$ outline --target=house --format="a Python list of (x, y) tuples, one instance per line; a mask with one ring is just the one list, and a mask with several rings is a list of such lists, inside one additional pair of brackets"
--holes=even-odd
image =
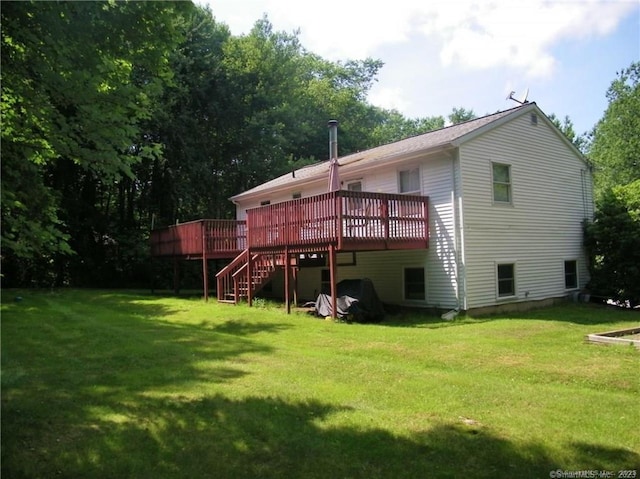
[[(583, 222), (593, 216), (592, 173), (584, 157), (533, 102), (511, 109), (336, 159), (341, 189), (328, 192), (330, 160), (302, 168), (234, 196), (238, 222), (231, 227), (243, 231), (242, 239), (230, 238), (235, 259), (218, 274), (218, 298), (248, 296), (269, 279), (274, 292), (282, 291), (288, 305), (292, 289), (295, 298), (313, 299), (323, 288), (335, 292), (335, 283), (343, 279), (370, 277), (383, 302), (407, 306), (477, 311), (493, 308), (514, 308), (568, 296), (584, 287), (588, 280), (587, 263), (583, 246)], [(206, 254), (201, 253), (206, 275)]]

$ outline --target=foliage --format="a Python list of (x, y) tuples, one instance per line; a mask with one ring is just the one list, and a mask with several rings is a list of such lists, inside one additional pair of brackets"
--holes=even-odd
[(372, 130), (372, 139), (376, 146), (389, 143), (444, 127), (444, 118), (440, 116), (411, 119), (404, 117), (401, 113), (396, 110), (380, 110), (381, 122)]
[(589, 254), (591, 280), (589, 286), (594, 295), (612, 299), (633, 306), (640, 304), (640, 179), (628, 185), (612, 188), (600, 198), (593, 223), (586, 225), (585, 232), (585, 243)]
[(606, 94), (609, 104), (604, 116), (596, 125), (592, 133), (592, 139), (589, 150), (589, 156), (596, 169), (594, 177), (597, 194), (603, 194), (609, 188), (619, 185), (625, 185), (640, 178), (640, 62), (634, 62), (627, 68), (618, 73), (616, 78), (611, 84)]
[(461, 107), (459, 108), (454, 107), (448, 117), (449, 122), (454, 125), (475, 119), (477, 116), (473, 110), (467, 110)]
[(571, 119), (566, 115), (562, 121), (553, 113), (548, 116), (549, 120), (553, 123), (580, 152), (585, 153), (587, 148), (588, 139), (586, 134), (577, 135), (574, 129), (574, 125)]
[(69, 289), (54, 292), (4, 291), (2, 307), (2, 477), (165, 477), (282, 478), (286, 477), (417, 478), (431, 477), (540, 478), (557, 469), (631, 470), (639, 464), (637, 351), (628, 347), (596, 347), (583, 343), (586, 333), (627, 327), (637, 321), (635, 313), (582, 305), (568, 305), (521, 315), (449, 321), (417, 314), (395, 317), (380, 325), (352, 325), (323, 321), (273, 310), (205, 303), (199, 299), (169, 298), (131, 292)]
[[(38, 258), (50, 265), (59, 256), (75, 252), (84, 255), (80, 244), (90, 236), (101, 236), (101, 232), (86, 224), (84, 233), (68, 223), (73, 219), (81, 223), (87, 218), (65, 207), (64, 201), (85, 201), (82, 195), (125, 178), (134, 178), (133, 166), (143, 159), (157, 156), (161, 148), (157, 143), (139, 144), (137, 140), (140, 122), (152, 115), (155, 100), (171, 75), (165, 59), (175, 42), (172, 17), (181, 4), (144, 2), (119, 3), (65, 2), (4, 2), (2, 8), (2, 107), (3, 117), (2, 140), (2, 258), (19, 265), (21, 260)], [(64, 196), (71, 191), (72, 199)]]

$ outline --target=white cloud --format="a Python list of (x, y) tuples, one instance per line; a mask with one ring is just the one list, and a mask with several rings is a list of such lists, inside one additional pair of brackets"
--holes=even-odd
[(554, 3), (537, 0), (515, 2), (502, 0), (490, 3), (480, 3), (472, 1), (456, 3), (455, 6), (466, 5), (455, 15), (451, 10), (428, 20), (421, 27), (422, 33), (442, 40), (441, 59), (444, 65), (457, 64), (468, 69), (479, 69), (505, 65), (522, 69), (532, 77), (543, 77), (551, 74), (556, 63), (551, 49), (559, 40), (576, 39), (609, 33), (630, 10), (636, 7), (633, 2), (609, 2), (583, 1)]
[(368, 97), (368, 101), (373, 104), (385, 109), (395, 109), (399, 111), (404, 111), (409, 107), (410, 103), (406, 98), (404, 91), (399, 88), (389, 88), (385, 87), (379, 88), (374, 87), (371, 91)]
[(386, 45), (407, 43), (411, 35), (422, 35), (439, 45), (441, 63), (445, 66), (458, 66), (466, 69), (477, 70), (500, 66), (514, 67), (525, 72), (531, 77), (545, 77), (552, 73), (557, 61), (552, 48), (561, 40), (586, 38), (605, 35), (612, 31), (623, 17), (638, 6), (635, 0), (570, 0), (559, 2), (540, 0), (496, 0), (489, 2), (478, 0), (435, 1), (405, 0), (373, 4), (365, 0), (343, 0), (339, 2), (309, 4), (298, 0), (208, 0), (215, 17), (229, 25), (234, 34), (246, 33), (257, 19), (266, 13), (276, 29), (288, 31), (300, 29), (300, 37), (306, 48), (328, 59), (359, 59), (369, 56), (375, 56), (378, 49)]

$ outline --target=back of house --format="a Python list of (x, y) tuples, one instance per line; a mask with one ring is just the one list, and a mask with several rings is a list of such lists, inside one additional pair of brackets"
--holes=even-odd
[[(372, 280), (383, 302), (408, 306), (466, 310), (476, 310), (503, 305), (515, 305), (565, 296), (584, 287), (588, 278), (582, 242), (582, 223), (593, 215), (591, 174), (586, 160), (533, 102), (522, 106), (340, 158), (338, 162), (341, 190), (428, 196), (429, 242), (424, 249), (338, 252), (336, 281), (366, 277)], [(246, 219), (247, 209), (321, 194), (327, 191), (329, 161), (294, 171), (233, 197), (237, 207), (237, 220)], [(329, 286), (330, 276), (327, 262), (321, 253), (299, 256), (297, 282), (299, 298), (313, 299)], [(272, 282), (273, 292), (282, 291), (283, 279), (277, 275)]]
[(518, 107), (371, 149), (301, 168), (233, 196), (237, 217), (235, 221), (211, 219), (177, 225), (152, 232), (152, 255), (182, 259), (201, 259), (203, 266), (203, 287), (207, 298), (209, 259), (234, 259), (216, 275), (218, 300), (237, 302), (265, 289), (287, 300), (314, 300), (320, 293), (335, 291), (335, 284), (346, 279), (370, 278), (383, 302), (414, 307), (479, 311), (498, 308), (513, 309), (572, 295), (584, 288), (589, 279), (583, 241), (583, 223), (592, 218), (594, 210), (591, 171), (586, 159), (533, 102)]

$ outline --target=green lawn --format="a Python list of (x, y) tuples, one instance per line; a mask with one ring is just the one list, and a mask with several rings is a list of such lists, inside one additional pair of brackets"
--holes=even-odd
[(346, 324), (316, 319), (303, 314), (286, 315), (277, 307), (253, 308), (205, 303), (200, 299), (160, 297), (138, 292), (77, 290), (48, 292), (4, 291), (2, 302), (2, 477), (155, 478), (173, 477), (254, 478), (301, 478), (550, 477), (550, 470), (636, 470), (640, 478), (640, 352), (632, 347), (586, 344), (584, 335), (640, 324), (640, 314), (589, 305), (567, 305), (524, 314), (447, 322), (431, 316), (394, 316), (381, 325)]

